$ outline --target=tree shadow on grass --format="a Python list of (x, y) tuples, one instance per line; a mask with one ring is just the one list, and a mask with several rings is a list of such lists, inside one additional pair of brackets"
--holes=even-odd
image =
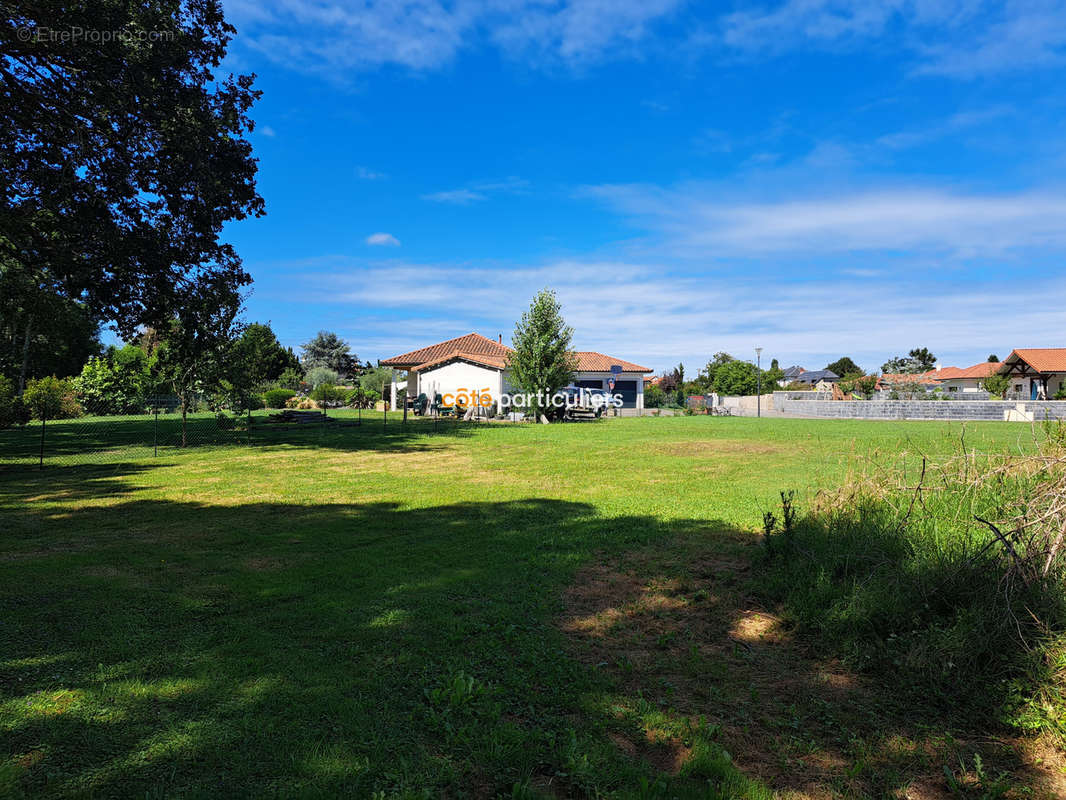
[[(302, 506), (270, 503), (223, 506), (142, 499), (135, 495), (107, 508), (70, 505), (59, 519), (54, 506), (9, 505), (10, 531), (47, 530), (52, 547), (9, 533), (0, 538), (0, 756), (13, 791), (31, 795), (334, 796), (424, 790), (430, 795), (493, 797), (521, 784), (558, 797), (589, 794), (700, 796), (735, 779), (714, 732), (693, 722), (684, 733), (674, 726), (725, 707), (758, 719), (762, 702), (728, 661), (714, 661), (722, 632), (741, 630), (750, 607), (709, 601), (716, 581), (742, 574), (750, 536), (713, 521), (600, 516), (589, 504), (535, 498), (411, 508), (389, 503)], [(611, 563), (627, 551), (673, 553), (673, 542), (695, 543), (704, 554), (702, 585), (661, 586), (651, 607), (657, 627), (638, 631), (635, 645), (620, 628), (603, 630), (621, 643), (634, 667), (601, 663), (573, 650), (566, 637), (582, 635), (580, 625), (562, 633), (554, 623), (574, 607), (563, 593), (579, 568)], [(636, 651), (673, 656), (694, 644), (694, 680), (646, 669)], [(802, 691), (823, 681), (810, 660), (782, 660)], [(637, 717), (645, 729), (663, 728), (664, 745), (636, 746), (633, 732)], [(694, 642), (686, 640), (692, 621), (668, 615), (697, 605), (705, 611)], [(825, 753), (841, 752), (827, 725), (808, 734)], [(655, 562), (638, 567), (649, 581), (673, 579)], [(584, 571), (571, 592), (596, 584), (596, 574)], [(583, 617), (599, 615), (593, 590)], [(771, 665), (780, 657), (771, 646), (759, 660)], [(730, 658), (764, 647), (754, 639)], [(760, 796), (754, 783), (736, 796)]]
[[(470, 436), (477, 426), (485, 423), (411, 418), (405, 423), (401, 419), (368, 419), (335, 418), (333, 423), (308, 425), (266, 423), (266, 416), (260, 411), (250, 432), (243, 426), (233, 427), (232, 420), (222, 427), (213, 415), (196, 415), (188, 420), (184, 446), (180, 419), (170, 415), (157, 421), (150, 416), (83, 418), (47, 422), (44, 432), (43, 466), (47, 468), (117, 462), (132, 458), (171, 457), (175, 454), (209, 448), (307, 447), (352, 451), (419, 451), (440, 448), (448, 442)], [(35, 421), (29, 425), (0, 430), (0, 472), (10, 472), (39, 467), (41, 457), (41, 425)]]

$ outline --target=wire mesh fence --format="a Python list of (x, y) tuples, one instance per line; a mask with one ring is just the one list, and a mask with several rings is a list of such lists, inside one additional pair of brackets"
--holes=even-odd
[(278, 444), (343, 446), (362, 447), (375, 438), (374, 446), (387, 446), (390, 441), (412, 434), (457, 432), (474, 422), (407, 415), (400, 412), (347, 409), (335, 409), (307, 414), (294, 414), (266, 409), (238, 415), (226, 412), (183, 411), (177, 398), (157, 398), (134, 414), (94, 414), (87, 408), (81, 416), (66, 419), (38, 420), (0, 430), (0, 470), (107, 463), (132, 459), (158, 457), (197, 448), (216, 447), (249, 447)]

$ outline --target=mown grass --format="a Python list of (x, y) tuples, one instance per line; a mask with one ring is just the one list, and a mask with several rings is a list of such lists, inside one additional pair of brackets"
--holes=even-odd
[[(857, 458), (903, 463), (920, 452), (937, 459), (956, 450), (964, 429), (960, 424), (689, 418), (625, 419), (582, 425), (382, 426), (279, 432), (244, 444), (124, 459), (116, 448), (106, 464), (0, 471), (0, 793), (30, 796), (498, 796), (769, 797), (774, 789), (819, 794), (899, 790), (948, 770), (953, 776), (975, 733), (952, 715), (895, 703), (897, 686), (874, 686), (808, 652), (752, 594), (759, 520), (783, 488), (797, 489), (802, 499), (843, 479)], [(1033, 449), (1034, 433), (1028, 425), (966, 425), (967, 446), (992, 451)], [(1038, 783), (1010, 742), (988, 756), (1019, 784)]]

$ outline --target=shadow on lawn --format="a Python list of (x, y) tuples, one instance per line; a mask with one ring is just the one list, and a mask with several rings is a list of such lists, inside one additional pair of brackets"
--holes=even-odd
[[(588, 504), (542, 499), (407, 508), (391, 503), (302, 506), (265, 503), (227, 507), (131, 498), (104, 509), (13, 506), (0, 541), (0, 765), (0, 784), (30, 796), (104, 795), (365, 796), (376, 790), (490, 797), (520, 784), (565, 796), (630, 790), (666, 773), (670, 796), (704, 796), (707, 781), (728, 777), (714, 731), (690, 721), (728, 708), (742, 734), (794, 723), (780, 714), (781, 699), (733, 668), (750, 652), (791, 682), (787, 697), (824, 697), (845, 707), (858, 696), (825, 680), (825, 666), (765, 640), (743, 641), (752, 609), (743, 588), (751, 536), (705, 520), (663, 522), (644, 517), (603, 518)], [(830, 724), (807, 725), (808, 702), (795, 730), (828, 759), (852, 757), (845, 734)], [(613, 577), (588, 571), (634, 548), (647, 556), (622, 593), (597, 586)], [(670, 578), (655, 552), (675, 552), (677, 542), (697, 545), (706, 557), (683, 570), (688, 583), (654, 584)], [(875, 711), (855, 726), (885, 725), (884, 736), (907, 735), (898, 718)], [(618, 615), (599, 634), (626, 633), (597, 650), (597, 620), (610, 608)], [(73, 493), (115, 488), (116, 481), (100, 472)], [(612, 626), (637, 617), (653, 626), (612, 632)], [(629, 615), (626, 591), (642, 606)], [(683, 678), (669, 665), (681, 653)], [(574, 589), (560, 595), (582, 565)], [(573, 645), (590, 635), (587, 653)], [(826, 775), (846, 768), (826, 762)]]
[[(242, 428), (220, 427), (215, 417), (199, 415), (189, 420), (185, 444), (183, 448), (180, 419), (169, 417), (156, 421), (150, 416), (118, 418), (85, 418), (50, 422), (45, 426), (44, 467), (83, 465), (129, 459), (130, 455), (166, 457), (203, 448), (229, 447), (233, 448), (291, 446), (347, 450), (400, 451), (428, 450), (440, 446), (439, 442), (468, 437), (480, 423), (412, 418), (405, 423), (399, 418), (391, 418), (385, 426), (381, 419), (338, 418), (334, 424), (325, 425), (269, 424), (262, 415), (256, 417), (251, 433)], [(38, 467), (41, 450), (41, 427), (38, 423), (0, 430), (0, 471), (9, 472)]]

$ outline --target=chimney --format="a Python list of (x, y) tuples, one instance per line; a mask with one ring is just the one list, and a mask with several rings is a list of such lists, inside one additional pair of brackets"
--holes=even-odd
[(502, 345), (502, 333), (501, 333), (499, 334), (498, 335), (498, 343)]

